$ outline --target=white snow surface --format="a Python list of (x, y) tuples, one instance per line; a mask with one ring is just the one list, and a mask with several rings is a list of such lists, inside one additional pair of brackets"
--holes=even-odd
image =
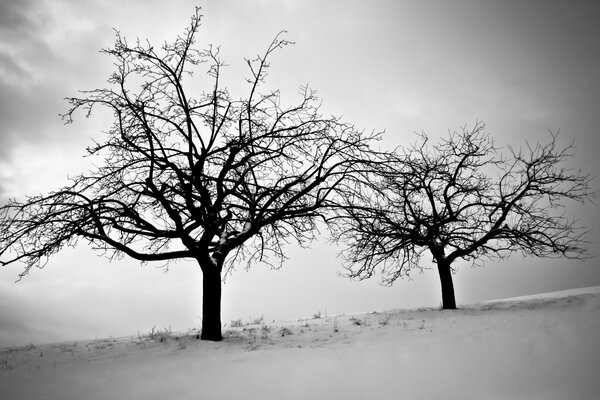
[(196, 340), (194, 331), (183, 334), (161, 332), (124, 338), (113, 338), (0, 349), (0, 399), (58, 399), (62, 400), (115, 399), (434, 399), (443, 398), (482, 399), (600, 399), (600, 287), (588, 288), (467, 305), (456, 311), (430, 309), (398, 310), (357, 315), (319, 316), (288, 322), (265, 322), (234, 327), (225, 326), (225, 339), (221, 343)]

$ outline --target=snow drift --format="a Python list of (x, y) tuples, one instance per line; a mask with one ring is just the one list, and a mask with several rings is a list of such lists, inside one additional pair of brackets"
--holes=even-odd
[(481, 399), (597, 399), (600, 393), (600, 287), (583, 289), (469, 305), (455, 311), (440, 311), (436, 309), (399, 310), (358, 315), (320, 316), (289, 322), (263, 322), (225, 328), (225, 340), (221, 342), (205, 342), (196, 339), (196, 332), (177, 334), (164, 330), (126, 338), (116, 338), (0, 349), (0, 399), (74, 399), (263, 399), (429, 399), (442, 398)]

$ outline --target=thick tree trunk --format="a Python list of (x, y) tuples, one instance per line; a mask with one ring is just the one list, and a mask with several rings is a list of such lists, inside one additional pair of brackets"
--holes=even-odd
[(442, 297), (442, 309), (457, 309), (456, 304), (455, 297), (454, 288), (450, 264), (444, 260), (437, 260), (437, 265), (441, 283)]
[(216, 265), (202, 267), (203, 275), (202, 317), (202, 321), (201, 340), (222, 341), (221, 324), (221, 271)]

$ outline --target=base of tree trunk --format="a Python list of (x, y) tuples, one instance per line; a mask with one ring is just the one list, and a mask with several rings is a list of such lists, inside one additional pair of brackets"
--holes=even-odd
[(449, 264), (438, 261), (438, 270), (440, 278), (442, 294), (442, 309), (447, 310), (456, 310), (457, 308), (456, 303), (451, 269)]
[(221, 283), (220, 268), (205, 268), (203, 271), (203, 283), (202, 326), (200, 340), (219, 341), (223, 339), (221, 331)]
[(222, 341), (223, 339), (220, 329), (218, 331), (214, 332), (215, 331), (209, 332), (205, 332), (205, 331), (203, 328), (200, 337), (201, 340), (214, 341)]
[(442, 307), (443, 310), (457, 310), (457, 306), (455, 304), (451, 305), (449, 305), (443, 304)]

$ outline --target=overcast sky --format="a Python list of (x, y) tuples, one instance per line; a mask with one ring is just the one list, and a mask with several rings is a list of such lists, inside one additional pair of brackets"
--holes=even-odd
[[(147, 38), (156, 43), (171, 40), (187, 26), (195, 4), (202, 5), (204, 16), (198, 46), (219, 45), (228, 64), (224, 77), (234, 90), (241, 88), (245, 74), (243, 58), (262, 53), (278, 31), (287, 30), (286, 38), (296, 43), (274, 55), (268, 82), (283, 91), (283, 100), (293, 99), (299, 86), (309, 83), (323, 99), (323, 110), (361, 128), (387, 131), (384, 146), (404, 145), (415, 139), (414, 132), (423, 131), (436, 137), (481, 119), (499, 144), (517, 146), (550, 138), (547, 130), (559, 131), (562, 144), (575, 140), (576, 166), (600, 177), (598, 150), (600, 146), (600, 30), (598, 1), (518, 1), (282, 0), (156, 1), (92, 0), (80, 1), (0, 0), (0, 199), (42, 193), (64, 185), (69, 174), (73, 176), (87, 167), (82, 157), (86, 145), (111, 123), (104, 115), (65, 126), (57, 115), (68, 108), (63, 98), (84, 89), (103, 87), (112, 69), (112, 60), (98, 51), (114, 43), (114, 27), (128, 38)], [(194, 263), (176, 263), (167, 274), (159, 269), (128, 260), (110, 263), (83, 246), (57, 255), (43, 270), (35, 270), (20, 283), (13, 283), (23, 266), (18, 265), (0, 268), (0, 345), (125, 335), (170, 326), (177, 331), (199, 326), (201, 274)], [(260, 265), (247, 272), (241, 269), (228, 278), (224, 287), (223, 322), (238, 318), (293, 319), (320, 312), (329, 314), (439, 305), (441, 297), (436, 271), (431, 270), (388, 288), (378, 286), (378, 277), (359, 283), (336, 276), (341, 269), (336, 249), (323, 238), (307, 251), (290, 246), (286, 265), (276, 272)], [(600, 285), (600, 270), (597, 258), (583, 263), (516, 258), (475, 270), (463, 265), (455, 277), (458, 304), (565, 288)], [(568, 209), (593, 229), (591, 252), (597, 256), (599, 219), (596, 206)]]

